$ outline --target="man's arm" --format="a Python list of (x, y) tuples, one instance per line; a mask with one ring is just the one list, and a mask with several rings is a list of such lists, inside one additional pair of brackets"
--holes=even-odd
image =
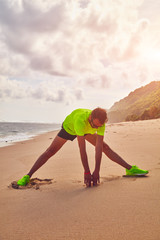
[(95, 150), (95, 169), (93, 173), (93, 184), (96, 185), (97, 183), (98, 180), (99, 182), (99, 174), (101, 162), (103, 147), (103, 138), (105, 137), (98, 135), (97, 136)]
[(87, 154), (86, 150), (86, 146), (85, 137), (83, 136), (77, 136), (77, 138), (79, 146), (80, 151), (81, 159), (84, 169), (84, 182), (87, 186), (91, 186), (91, 176), (89, 167)]
[(85, 137), (83, 136), (77, 136), (79, 147), (80, 151), (81, 159), (84, 169), (85, 173), (91, 172), (90, 171), (88, 161), (87, 153), (86, 150), (86, 146)]

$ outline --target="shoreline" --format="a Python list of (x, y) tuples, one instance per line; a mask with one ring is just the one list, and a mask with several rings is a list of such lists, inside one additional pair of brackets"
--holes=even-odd
[(52, 132), (57, 132), (61, 129), (57, 129), (55, 130), (44, 132), (38, 133), (33, 135), (29, 135), (29, 136), (25, 138), (24, 136), (24, 139), (14, 140), (7, 141), (3, 142), (0, 142), (0, 149), (6, 147), (14, 145), (17, 143), (28, 141), (32, 140), (37, 137), (42, 135), (45, 134)]
[(53, 123), (43, 123), (17, 122), (0, 122), (0, 147), (1, 147), (13, 144), (16, 142), (18, 142), (30, 139), (38, 135), (52, 131), (57, 130), (59, 130), (61, 126), (61, 124)]

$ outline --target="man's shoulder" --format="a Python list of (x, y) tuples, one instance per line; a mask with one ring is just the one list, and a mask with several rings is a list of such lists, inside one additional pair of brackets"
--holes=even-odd
[(82, 120), (87, 119), (90, 114), (91, 114), (92, 110), (88, 109), (78, 108), (80, 109), (76, 109), (70, 113), (72, 114), (68, 115), (75, 120), (80, 119), (78, 120)]
[(89, 109), (79, 108), (77, 109), (76, 109), (71, 113), (82, 113), (80, 114), (87, 113), (91, 113), (93, 111)]
[(92, 111), (89, 109), (78, 109), (78, 111), (76, 113), (77, 120), (78, 119), (81, 121), (85, 121), (87, 118), (88, 120), (88, 118)]

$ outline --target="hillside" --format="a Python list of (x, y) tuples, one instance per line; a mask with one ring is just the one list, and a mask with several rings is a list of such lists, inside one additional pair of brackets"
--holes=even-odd
[(152, 119), (156, 118), (160, 118), (160, 81), (154, 81), (140, 88), (139, 88), (132, 92), (126, 97), (118, 102), (117, 102), (108, 110), (108, 114), (109, 122), (133, 121), (140, 120)]

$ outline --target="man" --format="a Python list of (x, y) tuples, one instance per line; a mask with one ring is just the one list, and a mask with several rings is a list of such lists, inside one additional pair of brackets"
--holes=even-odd
[[(99, 176), (102, 154), (102, 152), (109, 158), (113, 161), (119, 164), (126, 169), (126, 175), (144, 175), (148, 173), (148, 171), (142, 170), (135, 166), (130, 165), (126, 162), (117, 154), (103, 141), (104, 137), (105, 128), (105, 124), (107, 121), (107, 111), (101, 108), (97, 108), (92, 111), (88, 109), (78, 109), (74, 110), (71, 114), (67, 116), (62, 125), (62, 128), (55, 138), (52, 143), (49, 147), (37, 160), (27, 175), (26, 175), (16, 183), (19, 185), (26, 185), (29, 181), (34, 172), (35, 172), (51, 157), (57, 152), (58, 152), (63, 145), (69, 140), (73, 141), (77, 137), (79, 147), (82, 164), (84, 168), (84, 181), (87, 186), (91, 186), (91, 182), (93, 182), (93, 185), (97, 185), (97, 182), (99, 182)], [(87, 154), (86, 149), (86, 140), (95, 146), (95, 168), (93, 173), (91, 174), (88, 162)]]

